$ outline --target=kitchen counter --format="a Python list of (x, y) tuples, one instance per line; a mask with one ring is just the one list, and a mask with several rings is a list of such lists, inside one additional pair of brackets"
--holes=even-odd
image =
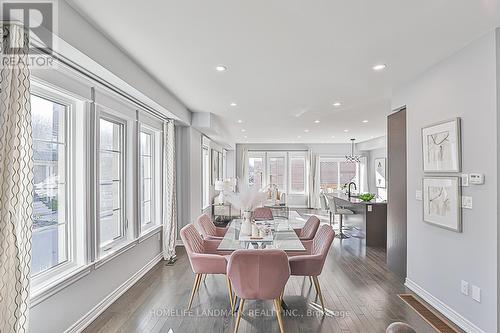
[(346, 231), (343, 232), (353, 237), (365, 240), (367, 246), (387, 248), (387, 202), (379, 199), (375, 199), (369, 202), (362, 201), (361, 199), (354, 197), (349, 198), (343, 193), (337, 192), (326, 195), (334, 198), (337, 205), (355, 212), (353, 215), (344, 215), (343, 222)]

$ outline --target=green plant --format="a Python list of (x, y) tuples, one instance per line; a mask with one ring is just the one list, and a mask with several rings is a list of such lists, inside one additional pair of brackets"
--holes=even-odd
[(371, 193), (363, 193), (365, 194), (361, 194), (357, 197), (363, 201), (367, 201), (366, 202), (370, 201), (375, 198), (375, 194)]

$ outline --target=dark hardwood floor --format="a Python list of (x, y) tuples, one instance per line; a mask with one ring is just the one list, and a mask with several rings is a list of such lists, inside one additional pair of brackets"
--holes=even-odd
[[(385, 264), (386, 256), (385, 249), (365, 248), (362, 240), (354, 238), (343, 240), (335, 239), (322, 274), (319, 278), (328, 314), (323, 315), (313, 286), (308, 279), (300, 277), (291, 277), (286, 287), (284, 299), (289, 308), (284, 320), (286, 332), (385, 332), (386, 326), (395, 321), (404, 321), (415, 327), (418, 332), (433, 332), (433, 329), (399, 298), (396, 294), (409, 292), (398, 278), (388, 271)], [(178, 260), (174, 266), (166, 266), (164, 262), (158, 264), (93, 322), (84, 332), (167, 332), (177, 333), (196, 332), (233, 332), (235, 319), (230, 313), (225, 276), (208, 276), (195, 297), (191, 311), (185, 312), (194, 278), (186, 255), (183, 248), (178, 248)], [(247, 301), (239, 329), (240, 333), (259, 332), (279, 332), (278, 323), (274, 313), (272, 301)]]

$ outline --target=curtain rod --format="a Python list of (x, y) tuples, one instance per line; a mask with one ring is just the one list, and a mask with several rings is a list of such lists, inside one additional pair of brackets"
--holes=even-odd
[(42, 52), (52, 57), (84, 76), (98, 83), (116, 93), (131, 102), (143, 109), (145, 112), (150, 114), (161, 120), (174, 121), (174, 119), (167, 117), (144, 103), (136, 98), (128, 94), (107, 81), (79, 65), (62, 55), (53, 50), (49, 51), (41, 47)]

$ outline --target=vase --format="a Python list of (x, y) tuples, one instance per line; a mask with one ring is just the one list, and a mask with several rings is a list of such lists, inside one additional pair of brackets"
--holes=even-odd
[(240, 233), (242, 235), (250, 236), (252, 233), (252, 212), (250, 211), (244, 211), (243, 214), (243, 219), (241, 224)]

